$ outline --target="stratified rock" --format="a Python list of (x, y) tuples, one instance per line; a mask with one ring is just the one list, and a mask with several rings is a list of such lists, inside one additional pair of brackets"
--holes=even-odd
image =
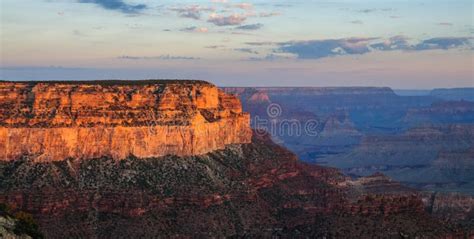
[(45, 162), (63, 160), (68, 158), (87, 159), (108, 156), (118, 160), (133, 155), (140, 158), (158, 157), (170, 154), (183, 156), (203, 154), (219, 149), (223, 149), (226, 145), (248, 143), (252, 140), (248, 114), (242, 112), (240, 101), (235, 97), (224, 93), (213, 85), (206, 82), (196, 81), (90, 81), (86, 82), (0, 82), (0, 160), (15, 160), (26, 154), (36, 160)]

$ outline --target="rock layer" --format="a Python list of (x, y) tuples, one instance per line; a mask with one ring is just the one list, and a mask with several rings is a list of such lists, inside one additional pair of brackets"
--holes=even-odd
[(223, 149), (226, 145), (248, 143), (252, 140), (248, 114), (243, 112), (239, 101), (236, 97), (226, 94), (210, 83), (199, 81), (165, 81), (149, 80), (147, 81), (99, 81), (77, 82), (0, 82), (0, 160), (6, 161), (18, 159), (25, 155), (42, 162), (63, 160), (68, 158), (83, 159), (99, 158), (105, 156), (118, 160), (123, 159), (131, 155), (141, 158), (157, 157), (167, 155), (187, 156), (204, 154), (219, 149)]

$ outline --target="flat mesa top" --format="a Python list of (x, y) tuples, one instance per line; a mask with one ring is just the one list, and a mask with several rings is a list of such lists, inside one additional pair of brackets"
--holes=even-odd
[(10, 81), (0, 80), (0, 84), (5, 83), (12, 83), (32, 85), (41, 84), (56, 84), (89, 85), (105, 85), (103, 86), (112, 85), (139, 85), (162, 84), (193, 84), (208, 85), (212, 85), (211, 83), (201, 80), (185, 80), (171, 79), (167, 80), (163, 79), (150, 79), (146, 80), (94, 80), (86, 81), (88, 80), (72, 81), (74, 80), (66, 81)]

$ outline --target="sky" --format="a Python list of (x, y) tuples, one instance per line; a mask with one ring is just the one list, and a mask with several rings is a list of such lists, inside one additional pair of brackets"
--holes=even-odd
[(387, 86), (397, 89), (418, 89), (474, 87), (474, 4), (472, 0), (401, 0), (247, 1), (217, 0), (194, 1), (148, 0), (0, 0), (0, 80), (81, 80), (104, 79), (194, 79), (206, 80), (221, 86)]

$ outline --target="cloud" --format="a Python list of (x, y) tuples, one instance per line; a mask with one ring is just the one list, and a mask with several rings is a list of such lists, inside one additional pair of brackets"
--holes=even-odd
[(120, 11), (124, 13), (138, 13), (147, 8), (147, 5), (143, 4), (135, 4), (137, 5), (132, 4), (128, 4), (126, 3), (122, 0), (78, 0), (79, 3), (90, 3), (98, 5), (103, 8), (109, 10), (113, 10)]
[(262, 12), (258, 15), (261, 17), (270, 17), (282, 15), (280, 12)]
[(397, 15), (393, 15), (391, 16), (390, 17), (390, 18), (394, 19), (398, 19), (402, 17)]
[(212, 13), (209, 17), (208, 22), (212, 23), (218, 26), (238, 25), (242, 24), (246, 19), (246, 17), (245, 15), (237, 14), (233, 14), (229, 16), (225, 16), (219, 15), (215, 13)]
[(377, 51), (395, 51), (393, 50), (410, 51), (439, 50), (446, 50), (456, 48), (470, 47), (472, 38), (466, 37), (442, 37), (423, 40), (414, 43), (410, 43), (410, 39), (404, 36), (395, 36), (387, 39), (375, 38), (354, 38), (332, 39), (301, 41), (293, 41), (280, 43), (276, 43), (278, 47), (273, 52), (280, 52), (294, 54), (300, 59), (318, 59), (328, 57), (346, 55), (359, 55)]
[(236, 27), (236, 29), (243, 30), (257, 30), (262, 28), (263, 26), (263, 24), (257, 23), (258, 24), (254, 24), (244, 25)]
[(399, 35), (400, 36), (395, 36), (383, 41), (384, 42), (375, 43), (370, 45), (370, 47), (376, 50), (386, 51), (391, 50), (407, 50), (413, 47), (409, 44), (408, 40), (409, 40), (407, 37)]
[(465, 37), (444, 37), (434, 38), (423, 40), (417, 43), (411, 44), (410, 45), (409, 38), (403, 36), (394, 36), (383, 42), (370, 45), (370, 47), (376, 50), (386, 51), (395, 50), (415, 51), (432, 50), (446, 50), (454, 48), (458, 48), (472, 45), (470, 41), (473, 38)]
[(232, 5), (237, 8), (239, 8), (245, 10), (252, 10), (253, 8), (253, 4), (249, 3), (240, 3)]
[(285, 55), (281, 55), (273, 53), (269, 53), (271, 54), (268, 54), (264, 57), (251, 57), (246, 60), (253, 61), (272, 61), (283, 60), (294, 59), (294, 57), (289, 56)]
[(203, 47), (209, 49), (214, 49), (226, 47), (223, 45), (210, 45), (208, 46)]
[(246, 53), (255, 54), (259, 54), (258, 51), (254, 50), (250, 48), (237, 48), (233, 50)]
[(199, 60), (200, 58), (193, 57), (179, 56), (164, 55), (156, 56), (134, 56), (122, 55), (124, 56), (119, 56), (118, 59), (133, 60)]
[(433, 38), (425, 40), (417, 44), (413, 47), (416, 50), (426, 50), (441, 49), (445, 50), (464, 46), (468, 46), (472, 45), (470, 41), (473, 38), (465, 37), (440, 37), (438, 38)]
[(275, 43), (273, 42), (246, 42), (245, 44), (253, 46), (264, 46), (271, 45), (275, 45)]
[(439, 22), (441, 23), (437, 23), (437, 25), (444, 26), (453, 26), (453, 23), (447, 22)]
[(212, 3), (226, 3), (229, 1), (225, 0), (211, 0)]
[(169, 9), (172, 11), (173, 11), (177, 12), (180, 17), (187, 18), (195, 19), (197, 20), (201, 18), (201, 13), (207, 11), (207, 12), (214, 11), (215, 9), (211, 7), (205, 7), (197, 5), (189, 5), (191, 6), (177, 7), (173, 7)]
[(291, 7), (294, 5), (288, 4), (275, 4), (272, 6), (277, 7), (283, 7), (288, 8), (286, 7)]
[(233, 31), (235, 32), (230, 32), (230, 34), (235, 35), (241, 35), (252, 36), (256, 36), (256, 34), (245, 32), (239, 32)]
[(355, 21), (351, 21), (350, 23), (355, 24), (362, 24), (364, 23), (360, 20), (353, 20)]
[(204, 27), (199, 27), (194, 26), (190, 27), (187, 27), (180, 30), (180, 31), (189, 32), (208, 33), (206, 32), (208, 32), (208, 28)]
[(78, 30), (74, 30), (73, 33), (73, 35), (78, 36), (84, 36), (86, 35), (82, 32)]
[(364, 54), (369, 52), (368, 43), (373, 40), (378, 38), (345, 38), (343, 39), (312, 40), (310, 41), (294, 41), (290, 42), (280, 43), (279, 51), (282, 52), (291, 53), (297, 55), (298, 58), (303, 59), (317, 59), (332, 56), (341, 55), (345, 55)]
[(377, 9), (360, 9), (362, 10), (358, 10), (358, 12), (363, 13), (369, 13), (377, 11)]

